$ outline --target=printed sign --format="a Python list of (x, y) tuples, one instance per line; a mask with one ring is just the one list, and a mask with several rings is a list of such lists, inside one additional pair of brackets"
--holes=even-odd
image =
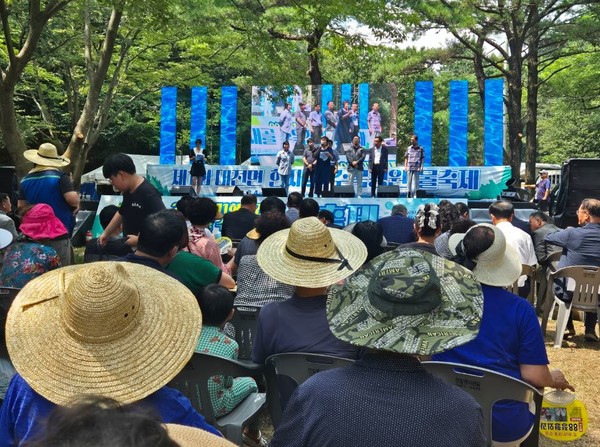
[(540, 433), (551, 439), (559, 441), (572, 441), (578, 439), (584, 435), (587, 430), (588, 424), (588, 417), (585, 405), (572, 394), (564, 391), (557, 390), (545, 394), (542, 405), (540, 421)]

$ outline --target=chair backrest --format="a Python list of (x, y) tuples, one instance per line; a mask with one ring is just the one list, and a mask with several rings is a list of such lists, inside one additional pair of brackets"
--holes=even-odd
[(239, 346), (239, 360), (251, 360), (252, 356), (253, 344), (255, 336), (258, 317), (262, 306), (248, 305), (234, 305), (235, 310), (233, 318), (228, 322), (235, 328), (235, 335), (234, 337)]
[(251, 365), (241, 363), (237, 361), (205, 353), (194, 353), (192, 357), (188, 363), (168, 385), (169, 386), (178, 390), (189, 399), (195, 409), (203, 414), (209, 424), (215, 424), (217, 418), (213, 407), (208, 388), (208, 382), (211, 377), (218, 376), (246, 377), (250, 376), (262, 381), (264, 366), (255, 364)]
[(566, 287), (568, 291), (573, 293), (572, 305), (576, 308), (591, 310), (597, 310), (598, 304), (598, 294), (600, 290), (600, 267), (579, 265), (561, 268), (551, 274), (552, 280), (556, 279), (565, 278)]
[[(327, 370), (351, 365), (355, 360), (320, 354), (302, 353), (282, 353), (270, 356), (266, 361), (267, 397), (267, 403), (273, 424), (274, 428), (278, 426), (284, 409), (294, 389), (316, 373)], [(284, 376), (292, 380), (295, 385), (292, 389), (281, 387), (279, 382), (280, 376)]]
[(484, 419), (486, 439), (491, 446), (492, 420), (492, 408), (495, 402), (502, 400), (512, 400), (527, 403), (533, 402), (535, 396), (541, 394), (538, 390), (527, 383), (507, 375), (486, 369), (468, 365), (446, 362), (431, 361), (422, 363), (426, 370), (451, 384), (459, 387), (472, 396), (482, 408)]
[[(530, 288), (529, 293), (527, 297), (528, 301), (533, 303), (534, 289), (535, 268), (526, 264), (522, 264), (521, 276), (526, 276), (529, 280), (530, 284)], [(510, 292), (516, 295), (520, 295), (519, 294), (518, 278), (514, 283), (506, 288)]]

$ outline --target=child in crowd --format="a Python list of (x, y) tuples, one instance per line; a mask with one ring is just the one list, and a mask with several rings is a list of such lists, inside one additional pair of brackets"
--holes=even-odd
[[(230, 359), (237, 360), (239, 353), (238, 343), (223, 333), (222, 328), (234, 315), (234, 296), (229, 290), (216, 284), (212, 284), (205, 287), (201, 292), (196, 295), (202, 312), (203, 323), (201, 333), (196, 348), (196, 352), (210, 354)], [(216, 416), (222, 416), (230, 412), (249, 395), (258, 390), (255, 380), (250, 377), (235, 377), (213, 376), (209, 383), (209, 391)], [(244, 437), (244, 443), (251, 446), (266, 446), (267, 442), (261, 435), (258, 427), (250, 426)]]

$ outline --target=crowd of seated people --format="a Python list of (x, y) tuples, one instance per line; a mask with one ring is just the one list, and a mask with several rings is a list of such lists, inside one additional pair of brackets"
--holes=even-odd
[[(237, 343), (222, 331), (233, 315), (233, 303), (262, 305), (254, 335), (252, 360), (263, 365), (271, 355), (289, 352), (309, 352), (357, 360), (346, 372), (320, 373), (293, 392), (271, 445), (277, 446), (348, 445), (363, 432), (362, 444), (377, 445), (391, 436), (404, 436), (414, 445), (425, 445), (440, 434), (402, 431), (399, 423), (385, 429), (376, 419), (360, 423), (327, 410), (342, 405), (351, 410), (380, 404), (395, 422), (432, 413), (454, 445), (483, 445), (481, 409), (467, 394), (450, 389), (422, 369), (415, 354), (431, 354), (436, 359), (486, 367), (525, 381), (537, 387), (573, 388), (560, 371), (551, 371), (533, 306), (504, 288), (519, 280), (522, 262), (510, 240), (515, 239), (511, 221), (515, 211), (501, 201), (490, 206), (490, 224), (478, 225), (468, 219), (468, 208), (450, 203), (420, 205), (412, 219), (399, 206), (391, 217), (357, 223), (347, 232), (336, 227), (333, 213), (312, 200), (291, 195), (287, 205), (276, 196), (263, 199), (255, 216), (256, 203), (250, 198), (243, 212), (245, 234), (228, 264), (209, 228), (222, 217), (212, 199), (183, 197), (175, 210), (162, 209), (143, 217), (136, 234), (123, 236), (114, 222), (119, 210), (106, 206), (100, 213), (104, 235), (88, 244), (83, 265), (61, 268), (60, 256), (48, 242), (67, 233), (47, 205), (36, 205), (23, 214), (18, 237), (6, 247), (0, 284), (23, 289), (12, 307), (7, 326), (7, 343), (17, 374), (12, 378), (0, 416), (0, 439), (18, 445), (48, 434), (41, 421), (53, 411), (91, 393), (108, 397), (122, 404), (153, 408), (161, 421), (199, 427), (220, 437), (184, 397), (166, 386), (195, 350), (237, 359)], [(428, 319), (448, 294), (447, 281), (454, 281), (471, 303), (468, 315), (461, 315), (470, 335), (461, 334), (461, 343), (426, 341), (426, 346), (448, 346), (435, 352), (415, 349), (414, 333), (421, 333), (417, 323), (403, 327), (389, 324), (404, 312)], [(493, 440), (505, 446), (518, 445), (530, 432), (534, 418), (526, 405), (510, 403), (495, 407)], [(212, 385), (213, 404), (220, 416), (228, 413), (259, 386), (252, 378), (221, 376)], [(95, 373), (95, 362), (105, 352), (121, 353), (122, 346), (138, 346), (145, 359), (125, 358), (110, 372), (129, 387), (116, 391), (108, 376), (105, 383), (84, 375)], [(104, 340), (96, 346), (90, 368), (66, 378), (66, 371), (79, 371), (69, 350), (78, 352), (97, 338)], [(396, 304), (405, 295), (422, 300), (430, 286), (440, 294), (417, 313)], [(19, 282), (11, 282), (3, 271), (13, 269), (24, 275), (23, 263), (37, 258), (23, 254), (25, 248), (45, 259)], [(408, 400), (420, 393), (426, 397), (413, 408), (403, 409), (383, 396), (400, 393)], [(442, 405), (433, 414), (431, 409), (440, 404), (441, 396), (469, 417), (469, 424), (460, 425)], [(267, 445), (255, 420), (245, 433), (245, 445)], [(148, 365), (145, 376), (132, 381), (122, 377), (139, 360)], [(121, 314), (132, 318), (153, 317), (152, 323), (140, 320), (135, 331), (116, 317)], [(423, 269), (429, 269), (445, 281), (431, 285)], [(401, 243), (398, 248), (385, 247), (388, 234)], [(40, 326), (48, 336), (38, 335), (31, 341), (31, 328)], [(419, 385), (412, 383), (408, 371), (426, 379)], [(161, 341), (144, 342), (162, 330)], [(115, 171), (114, 182), (131, 174)], [(73, 315), (62, 313), (70, 309), (86, 309)], [(188, 333), (176, 332), (186, 320)], [(37, 364), (48, 358), (48, 370)], [(167, 360), (172, 370), (166, 376), (164, 370)], [(24, 356), (41, 360), (32, 365)], [(519, 231), (519, 241), (531, 236)], [(107, 308), (90, 305), (101, 300)], [(507, 271), (498, 275), (499, 262)], [(416, 387), (407, 391), (403, 385), (410, 383)], [(176, 358), (156, 360), (159, 349), (162, 357)], [(64, 338), (50, 336), (51, 329)], [(497, 266), (486, 270), (486, 261)], [(438, 331), (448, 339), (450, 331)], [(482, 321), (474, 327), (470, 319)]]

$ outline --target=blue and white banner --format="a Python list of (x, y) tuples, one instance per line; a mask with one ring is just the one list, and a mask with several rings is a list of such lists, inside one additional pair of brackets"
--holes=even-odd
[[(419, 188), (437, 197), (461, 199), (465, 200), (496, 199), (505, 187), (505, 182), (511, 178), (511, 171), (509, 166), (487, 167), (465, 167), (429, 166), (424, 169), (419, 178)], [(219, 186), (237, 186), (245, 192), (260, 195), (262, 188), (280, 187), (281, 182), (276, 166), (208, 166), (206, 176), (202, 185), (202, 194), (214, 195)], [(189, 165), (149, 165), (147, 167), (146, 178), (164, 195), (169, 195), (172, 187), (190, 185)], [(398, 185), (402, 196), (407, 193), (407, 177), (404, 167), (390, 165), (384, 181), (384, 185)], [(290, 191), (300, 191), (302, 175), (302, 167), (294, 167), (290, 180)], [(335, 178), (335, 185), (348, 185), (348, 175), (346, 162), (340, 162), (338, 171)], [(365, 168), (363, 183), (363, 193), (367, 195), (370, 191), (370, 175)]]

